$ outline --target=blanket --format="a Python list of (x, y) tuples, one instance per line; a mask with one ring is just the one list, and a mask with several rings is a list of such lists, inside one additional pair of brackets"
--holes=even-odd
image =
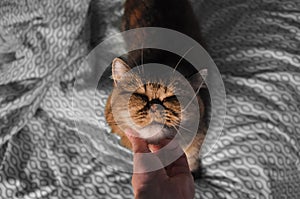
[[(27, 199), (36, 198), (132, 198), (131, 174), (117, 167), (132, 168), (131, 152), (123, 150), (121, 155), (116, 153), (121, 151), (117, 137), (110, 134), (110, 130), (105, 121), (103, 110), (110, 90), (109, 84), (100, 84), (97, 90), (75, 87), (74, 84), (86, 81), (85, 74), (94, 72), (86, 60), (90, 51), (89, 36), (89, 15), (90, 1), (66, 0), (0, 0), (0, 199), (23, 198)], [(300, 60), (299, 50), (300, 44), (300, 2), (293, 0), (228, 0), (224, 1), (212, 0), (192, 0), (193, 7), (199, 20), (207, 50), (218, 67), (225, 85), (227, 110), (224, 128), (212, 151), (202, 159), (203, 168), (201, 178), (195, 181), (196, 189), (195, 198), (290, 198), (299, 198), (300, 194)], [(98, 0), (102, 14), (99, 20), (99, 29), (102, 34), (100, 40), (119, 31), (119, 22), (122, 15), (122, 0)]]

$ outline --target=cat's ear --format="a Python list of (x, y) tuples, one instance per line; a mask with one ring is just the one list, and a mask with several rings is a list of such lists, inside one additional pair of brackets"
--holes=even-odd
[(119, 58), (115, 58), (112, 63), (112, 78), (114, 81), (115, 85), (117, 85), (117, 82), (121, 79), (124, 74), (130, 70), (130, 68), (123, 60)]
[(195, 91), (199, 91), (202, 88), (207, 88), (207, 86), (205, 82), (206, 78), (208, 74), (208, 73), (207, 69), (203, 69), (199, 71), (188, 78), (188, 79), (192, 86)]

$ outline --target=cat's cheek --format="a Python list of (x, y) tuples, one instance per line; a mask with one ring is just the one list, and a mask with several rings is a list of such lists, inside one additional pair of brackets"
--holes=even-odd
[(129, 120), (131, 120), (131, 124), (135, 126), (137, 128), (142, 128), (149, 125), (152, 121), (152, 118), (149, 112), (145, 111), (141, 112), (142, 111), (138, 111), (142, 109), (143, 108), (132, 107), (134, 108), (129, 108), (130, 117)]

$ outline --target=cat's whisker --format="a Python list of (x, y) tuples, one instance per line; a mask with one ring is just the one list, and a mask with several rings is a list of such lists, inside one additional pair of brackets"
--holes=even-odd
[(190, 106), (192, 102), (197, 96), (197, 95), (199, 92), (202, 86), (204, 81), (203, 80), (197, 89), (194, 96), (192, 98), (187, 105), (183, 108), (182, 112), (183, 112)]
[(186, 146), (187, 144), (187, 142), (183, 135), (180, 133), (179, 129), (177, 129), (174, 125), (173, 127), (176, 131), (183, 141)]
[(179, 65), (180, 63), (183, 59), (194, 47), (193, 45), (192, 47), (188, 49), (180, 59), (176, 65), (173, 70), (173, 75)]
[(180, 125), (180, 120), (175, 120), (170, 118), (169, 120), (172, 121), (171, 127), (172, 126), (176, 126)]
[(142, 43), (141, 57), (141, 64), (143, 73), (144, 75), (144, 50), (143, 52), (144, 48), (143, 45), (144, 47), (144, 43)]
[[(135, 64), (135, 66), (138, 66), (137, 62), (136, 63), (135, 59), (131, 58), (131, 59)], [(140, 67), (137, 67), (139, 74), (141, 74), (141, 72), (139, 68)]]
[(190, 133), (194, 133), (194, 132), (184, 127), (181, 126), (183, 125), (179, 126), (179, 128), (183, 128), (181, 129), (188, 131)]

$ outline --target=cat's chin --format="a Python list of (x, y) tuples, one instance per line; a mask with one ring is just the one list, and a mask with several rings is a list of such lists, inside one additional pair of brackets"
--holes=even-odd
[(169, 128), (162, 124), (154, 123), (156, 124), (151, 124), (147, 126), (137, 130), (138, 134), (139, 137), (147, 141), (147, 143), (152, 144), (159, 144), (161, 140), (166, 139), (172, 139), (176, 134), (176, 132), (174, 128)]

